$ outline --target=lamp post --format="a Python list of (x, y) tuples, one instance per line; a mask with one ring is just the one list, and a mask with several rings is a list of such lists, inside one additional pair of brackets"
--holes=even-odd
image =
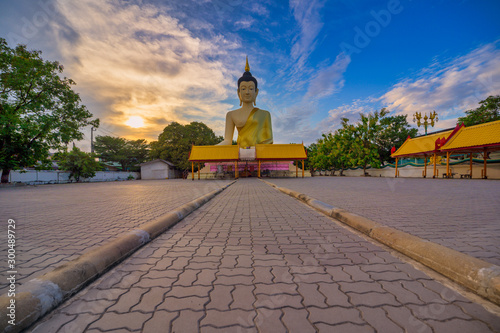
[(91, 127), (91, 153), (94, 153), (94, 147), (93, 132), (96, 131), (97, 131), (97, 129), (93, 127)]
[(431, 127), (434, 127), (435, 122), (439, 121), (438, 120), (437, 114), (434, 110), (433, 112), (428, 115), (430, 116), (427, 116), (424, 112), (423, 123), (422, 121), (422, 117), (421, 112), (417, 112), (413, 115), (413, 119), (414, 123), (416, 120), (418, 126), (419, 128), (422, 124), (423, 125), (425, 130), (425, 135), (427, 135), (427, 129), (428, 125), (431, 125)]

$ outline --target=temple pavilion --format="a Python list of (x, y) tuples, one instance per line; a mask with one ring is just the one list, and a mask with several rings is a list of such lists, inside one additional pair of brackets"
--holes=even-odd
[(194, 164), (198, 163), (198, 179), (200, 179), (200, 163), (216, 163), (223, 164), (228, 171), (234, 169), (234, 177), (238, 179), (241, 172), (248, 172), (248, 165), (253, 168), (257, 167), (257, 177), (261, 177), (262, 170), (267, 170), (275, 168), (278, 165), (271, 162), (285, 162), (296, 161), (296, 178), (298, 175), (298, 162), (302, 162), (302, 179), (304, 176), (304, 161), (307, 157), (306, 151), (303, 144), (257, 144), (256, 146), (248, 148), (241, 148), (237, 145), (228, 145), (192, 146), (189, 158), (192, 168), (192, 179), (194, 179)]
[(487, 161), (489, 153), (496, 151), (500, 151), (500, 121), (486, 123), (467, 127), (462, 124), (458, 125), (453, 129), (434, 133), (424, 136), (413, 138), (408, 138), (399, 149), (393, 151), (391, 156), (396, 159), (395, 177), (398, 177), (398, 160), (407, 157), (412, 157), (423, 158), (425, 162), (425, 167), (423, 177), (427, 177), (427, 159), (429, 158), (433, 166), (433, 179), (438, 176), (436, 169), (437, 162), (439, 157), (446, 157), (446, 172), (442, 174), (444, 178), (452, 178), (454, 174), (450, 170), (450, 156), (453, 154), (463, 154), (468, 155), (470, 162), (469, 172), (466, 178), (472, 178), (472, 172), (473, 154), (482, 154), (484, 163), (481, 178), (487, 179)]

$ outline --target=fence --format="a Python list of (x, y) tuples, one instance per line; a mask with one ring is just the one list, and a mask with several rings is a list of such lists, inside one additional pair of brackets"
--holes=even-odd
[[(30, 184), (54, 184), (71, 182), (69, 178), (70, 173), (65, 171), (46, 171), (28, 170), (24, 172), (18, 171), (11, 171), (9, 175), (9, 182), (14, 183), (18, 182)], [(95, 182), (112, 181), (127, 180), (131, 176), (135, 179), (140, 179), (140, 172), (108, 171), (98, 171), (93, 178), (80, 179), (84, 182)], [(73, 183), (74, 179), (72, 179)]]
[[(424, 171), (424, 165), (411, 162), (402, 164), (398, 164), (399, 177), (422, 178)], [(395, 175), (395, 169), (393, 164), (390, 164), (378, 169), (374, 168), (367, 168), (366, 171), (368, 175), (376, 177), (386, 177), (393, 178)], [(456, 178), (460, 178), (460, 176), (468, 174), (469, 170), (469, 161), (463, 161), (458, 163), (450, 163), (450, 170), (452, 173), (456, 173)], [(500, 163), (494, 163), (488, 163), (487, 170), (488, 179), (500, 179)], [(477, 160), (482, 163), (473, 162), (473, 170), (472, 179), (481, 179), (484, 166), (483, 160)], [(343, 175), (352, 177), (364, 176), (363, 169), (358, 167), (356, 168), (344, 170)], [(438, 177), (441, 178), (442, 174), (446, 172), (446, 163), (437, 163), (437, 169)], [(433, 164), (427, 164), (427, 178), (432, 178), (433, 174)], [(332, 171), (316, 171), (313, 176), (326, 176), (331, 175)], [(338, 176), (340, 172), (337, 170), (334, 174)]]

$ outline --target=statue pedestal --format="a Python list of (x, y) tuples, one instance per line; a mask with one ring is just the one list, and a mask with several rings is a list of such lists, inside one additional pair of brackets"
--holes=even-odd
[(243, 161), (255, 161), (256, 159), (256, 151), (255, 147), (251, 147), (246, 149), (244, 148), (240, 148), (239, 151), (239, 159)]

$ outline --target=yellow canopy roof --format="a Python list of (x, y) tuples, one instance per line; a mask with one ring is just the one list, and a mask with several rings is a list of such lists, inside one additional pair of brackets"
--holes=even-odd
[(236, 145), (212, 145), (210, 146), (193, 146), (190, 154), (189, 161), (197, 161), (201, 162), (216, 161), (235, 161), (239, 159), (239, 147)]
[(491, 122), (467, 127), (462, 127), (440, 150), (467, 150), (467, 148), (482, 148), (494, 145), (500, 145), (500, 121)]
[(256, 147), (256, 160), (269, 160), (273, 161), (280, 160), (299, 160), (306, 159), (307, 157), (303, 144), (257, 144)]
[[(268, 160), (272, 161), (283, 160), (299, 160), (306, 159), (307, 157), (303, 144), (257, 144), (255, 150), (256, 160)], [(190, 154), (189, 161), (196, 162), (225, 161), (235, 161), (239, 160), (239, 151), (240, 149), (238, 145), (227, 145), (217, 146), (193, 146)]]
[(422, 155), (425, 153), (433, 153), (435, 150), (435, 142), (438, 138), (442, 139), (445, 138), (446, 140), (453, 131), (451, 130), (442, 132), (419, 137), (406, 140), (400, 148), (390, 156), (394, 157), (398, 157), (416, 155)]

